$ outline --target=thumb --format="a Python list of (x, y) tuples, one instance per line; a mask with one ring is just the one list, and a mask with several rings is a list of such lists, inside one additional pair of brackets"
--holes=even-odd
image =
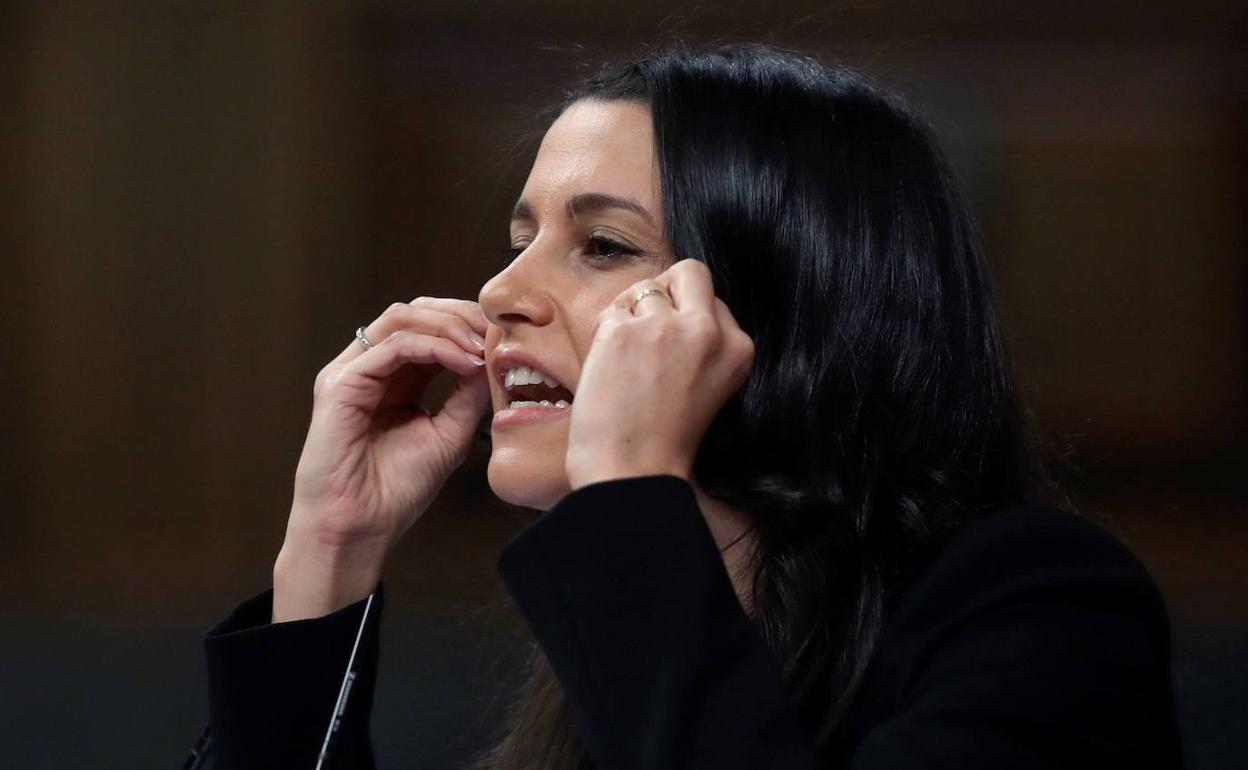
[(454, 389), (432, 420), (433, 425), (437, 433), (458, 446), (468, 441), (475, 430), (477, 423), (489, 402), (489, 382), (484, 366), (472, 375), (458, 377)]

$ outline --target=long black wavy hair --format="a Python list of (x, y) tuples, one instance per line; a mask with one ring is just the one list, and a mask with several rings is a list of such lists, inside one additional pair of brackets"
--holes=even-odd
[[(987, 268), (971, 219), (932, 133), (901, 101), (848, 70), (825, 67), (813, 58), (761, 45), (737, 45), (707, 50), (673, 47), (603, 69), (567, 91), (558, 111), (580, 100), (624, 100), (647, 104), (652, 111), (667, 233), (676, 259), (695, 258), (708, 264), (716, 292), (756, 344), (751, 378), (715, 418), (696, 456), (693, 478), (709, 495), (745, 510), (752, 520), (753, 623), (781, 666), (788, 692), (817, 748), (833, 743), (863, 679), (891, 602), (953, 530), (977, 515), (1011, 504), (1039, 501), (1074, 507), (1056, 483), (1056, 461), (1033, 436), (1032, 419), (1016, 395), (1009, 356)], [(574, 730), (564, 694), (541, 651), (534, 644), (528, 681), (513, 707), (502, 742), (480, 757), (476, 766), (496, 770), (591, 768)]]

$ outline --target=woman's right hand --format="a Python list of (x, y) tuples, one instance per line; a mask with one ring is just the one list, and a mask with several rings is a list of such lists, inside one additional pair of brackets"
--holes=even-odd
[[(295, 475), (294, 499), (284, 542), (274, 566), (273, 622), (321, 616), (364, 598), (376, 588), (387, 553), (431, 503), (452, 471), (467, 458), (476, 426), (489, 402), (489, 386), (482, 357), (487, 320), (476, 302), (458, 299), (421, 297), (410, 303), (395, 303), (364, 330), (373, 347), (367, 351), (356, 339), (320, 371), (315, 381), (311, 423)], [(426, 386), (444, 368), (458, 375), (454, 390), (438, 412), (432, 415), (418, 405)]]

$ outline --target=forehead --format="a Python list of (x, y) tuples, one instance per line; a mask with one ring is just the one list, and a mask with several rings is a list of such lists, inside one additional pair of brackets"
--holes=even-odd
[(584, 100), (573, 104), (558, 117), (545, 134), (521, 196), (536, 206), (560, 205), (561, 201), (580, 192), (592, 191), (632, 198), (653, 212), (659, 212), (661, 199), (650, 112), (646, 105), (632, 102)]

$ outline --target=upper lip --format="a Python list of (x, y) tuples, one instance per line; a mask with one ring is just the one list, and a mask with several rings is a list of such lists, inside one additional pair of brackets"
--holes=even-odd
[(496, 347), (490, 356), (490, 361), (495, 379), (503, 392), (507, 391), (505, 384), (506, 370), (520, 366), (527, 366), (553, 378), (562, 386), (574, 394), (575, 390), (571, 383), (565, 380), (564, 375), (556, 371), (533, 355), (523, 350), (512, 347), (504, 348)]

